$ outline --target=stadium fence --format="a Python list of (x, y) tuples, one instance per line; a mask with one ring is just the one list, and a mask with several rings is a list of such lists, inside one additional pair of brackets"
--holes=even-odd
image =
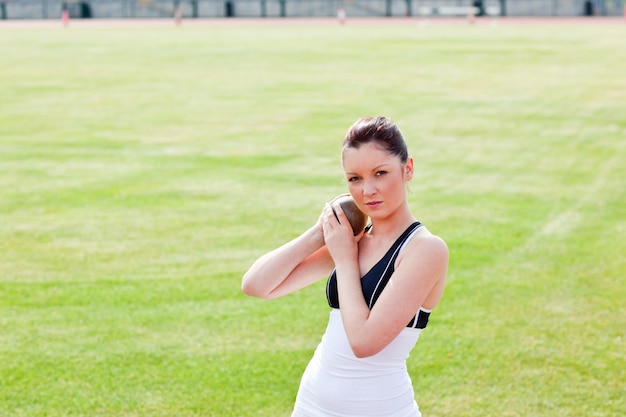
[(230, 18), (243, 17), (247, 18), (316, 17), (335, 17), (341, 8), (348, 17), (455, 16), (464, 16), (471, 12), (478, 16), (515, 16), (524, 17), (531, 16), (562, 17), (585, 16), (620, 16), (624, 14), (625, 0), (0, 0), (0, 19), (55, 19), (60, 17), (65, 10), (71, 18), (100, 18), (104, 19), (135, 18), (170, 18), (178, 15), (187, 18)]

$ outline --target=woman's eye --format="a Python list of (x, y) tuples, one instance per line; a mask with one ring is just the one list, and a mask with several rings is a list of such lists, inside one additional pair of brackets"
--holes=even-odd
[(358, 180), (360, 178), (356, 177), (349, 177), (348, 180), (348, 182), (354, 182)]
[(378, 176), (381, 176), (386, 174), (388, 172), (384, 171), (379, 171), (375, 174)]

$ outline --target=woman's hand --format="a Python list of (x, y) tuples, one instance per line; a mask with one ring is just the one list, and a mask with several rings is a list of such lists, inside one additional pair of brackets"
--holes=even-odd
[(334, 199), (331, 203), (327, 203), (320, 216), (325, 244), (336, 265), (344, 261), (348, 261), (352, 262), (356, 261), (358, 254), (358, 243), (364, 234), (363, 230), (356, 236), (354, 236), (352, 228), (340, 205)]

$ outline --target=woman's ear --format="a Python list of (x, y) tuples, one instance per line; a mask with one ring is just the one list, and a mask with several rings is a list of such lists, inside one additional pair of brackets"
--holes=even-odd
[(413, 158), (409, 157), (406, 163), (405, 164), (404, 170), (405, 178), (408, 182), (412, 179), (414, 171), (414, 163)]

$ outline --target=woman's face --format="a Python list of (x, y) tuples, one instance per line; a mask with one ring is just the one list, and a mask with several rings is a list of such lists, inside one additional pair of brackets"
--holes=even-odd
[(413, 162), (411, 158), (404, 164), (398, 156), (392, 154), (373, 143), (368, 143), (356, 148), (344, 148), (342, 155), (343, 166), (349, 191), (359, 208), (373, 219), (386, 217), (391, 214), (406, 201), (406, 182), (412, 178), (413, 170)]

